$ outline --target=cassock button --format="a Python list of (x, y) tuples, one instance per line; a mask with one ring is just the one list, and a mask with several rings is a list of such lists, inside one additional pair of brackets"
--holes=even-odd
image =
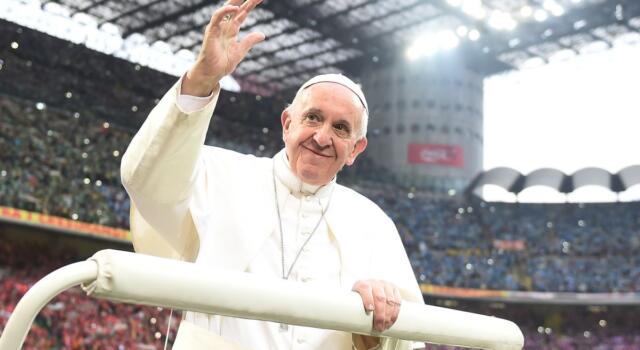
[(297, 341), (298, 344), (302, 344), (306, 343), (306, 339), (302, 338), (298, 338)]

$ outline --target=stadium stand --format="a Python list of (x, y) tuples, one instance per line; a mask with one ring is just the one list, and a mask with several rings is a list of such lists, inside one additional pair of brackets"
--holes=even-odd
[[(443, 196), (397, 185), (393, 175), (378, 166), (366, 156), (340, 174), (340, 181), (371, 197), (390, 215), (398, 227), (420, 283), (452, 287), (541, 292), (640, 292), (640, 287), (640, 203), (562, 204), (487, 203), (473, 198)], [(2, 72), (0, 103), (0, 205), (120, 228), (128, 228), (129, 202), (119, 180), (119, 159), (144, 115), (171, 80), (128, 65), (116, 69), (111, 63), (97, 79), (102, 85), (78, 78), (85, 65), (105, 66), (101, 57), (76, 62), (35, 60), (10, 55)], [(25, 344), (25, 349), (157, 349), (163, 346), (169, 310), (96, 301), (75, 289), (61, 295), (49, 304), (37, 319)], [(510, 319), (522, 326), (526, 341), (525, 349), (640, 349), (640, 335), (634, 325), (638, 307), (577, 307), (573, 309), (550, 306), (540, 311), (533, 305), (509, 305), (500, 309), (487, 309), (487, 303), (469, 305), (460, 303), (456, 306), (465, 310), (490, 314)], [(250, 95), (223, 93), (207, 138), (207, 143), (252, 154), (270, 156), (282, 146), (277, 117), (285, 103), (277, 99), (260, 99)], [(88, 257), (70, 247), (54, 251), (50, 245), (6, 237), (5, 226), (0, 226), (0, 331), (20, 298), (33, 283), (57, 267)], [(109, 88), (129, 74), (135, 74), (152, 83), (149, 89)], [(46, 51), (54, 52), (56, 47), (39, 36), (39, 41)], [(174, 313), (171, 330), (174, 335), (181, 315)], [(52, 240), (67, 240), (56, 232), (48, 232)], [(69, 99), (64, 93), (73, 86), (77, 87)], [(62, 91), (54, 82), (64, 82)]]
[[(638, 349), (640, 342), (640, 335), (632, 324), (638, 308), (625, 306), (611, 307), (602, 306), (530, 305), (494, 303), (462, 302), (441, 299), (432, 301), (437, 304), (510, 319), (518, 322), (525, 335), (525, 344), (524, 349), (553, 349), (564, 350), (595, 349), (602, 350), (606, 349), (627, 350)], [(457, 349), (452, 347), (447, 347), (427, 345), (425, 349)]]
[[(435, 198), (432, 194), (403, 188), (392, 183), (393, 176), (375, 166), (371, 159), (365, 158), (340, 179), (374, 200), (389, 214), (399, 227), (419, 280), (425, 283), (457, 287), (491, 289), (573, 292), (637, 292), (640, 287), (640, 260), (632, 253), (640, 247), (640, 230), (639, 203), (579, 204), (501, 204), (461, 198)], [(87, 116), (81, 117), (73, 113), (37, 104), (5, 96), (0, 98), (0, 141), (2, 162), (0, 172), (0, 205), (17, 208), (115, 227), (128, 228), (129, 201), (119, 181), (119, 158), (132, 136), (132, 131)], [(217, 117), (213, 122), (207, 143), (258, 155), (273, 155), (281, 145), (276, 127), (256, 129), (243, 122)]]

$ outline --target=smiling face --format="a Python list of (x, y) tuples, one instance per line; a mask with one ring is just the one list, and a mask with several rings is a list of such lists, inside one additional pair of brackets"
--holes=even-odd
[(361, 136), (362, 119), (364, 114), (364, 108), (358, 97), (349, 89), (339, 84), (328, 82), (322, 82), (310, 86), (297, 95), (291, 106), (284, 110), (281, 117), (285, 147), (291, 169), (302, 181), (314, 185), (323, 185), (331, 181), (339, 170), (345, 165), (351, 166), (358, 155), (366, 148), (367, 142), (366, 137)]

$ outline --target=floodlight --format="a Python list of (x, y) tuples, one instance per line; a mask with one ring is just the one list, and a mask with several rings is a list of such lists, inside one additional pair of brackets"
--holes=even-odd
[(564, 49), (555, 53), (548, 57), (548, 61), (551, 62), (556, 62), (565, 61), (571, 58), (576, 56), (576, 52), (570, 49)]
[(526, 69), (527, 68), (532, 68), (539, 67), (545, 64), (545, 60), (542, 58), (538, 57), (534, 57), (526, 60), (521, 64), (520, 68)]
[(157, 40), (159, 41), (154, 42), (151, 46), (152, 49), (162, 54), (173, 53), (169, 44), (161, 40)]
[(489, 26), (490, 26), (495, 29), (499, 30), (503, 28), (504, 22), (504, 13), (501, 11), (493, 11), (490, 16), (488, 22)]
[(548, 13), (545, 11), (541, 9), (539, 9), (534, 12), (534, 19), (539, 22), (542, 22), (547, 20), (548, 18)]
[(0, 16), (18, 24), (33, 29), (37, 29), (42, 16), (42, 12), (41, 5), (39, 0), (27, 0), (23, 1), (11, 0), (3, 6), (5, 11), (0, 11)]
[(529, 6), (526, 5), (522, 7), (520, 11), (520, 15), (525, 18), (527, 18), (533, 15), (533, 9)]
[(561, 16), (565, 13), (565, 9), (559, 4), (556, 1), (552, 0), (545, 0), (543, 4), (544, 9), (545, 9), (555, 16)]
[(109, 22), (105, 22), (107, 23), (102, 24), (99, 29), (106, 34), (111, 35), (117, 36), (121, 36), (120, 29), (114, 24)]
[(557, 17), (564, 15), (566, 11), (565, 10), (563, 7), (559, 6), (558, 6), (552, 10), (551, 11), (552, 14)]
[(70, 13), (69, 9), (57, 3), (53, 2), (48, 2), (43, 6), (43, 10), (54, 15), (69, 17)]
[(424, 35), (418, 40), (417, 44), (419, 45), (422, 55), (426, 56), (430, 56), (438, 52), (440, 48), (440, 42), (438, 36), (430, 33)]
[(158, 70), (168, 73), (174, 73), (175, 66), (173, 63), (173, 53), (169, 44), (160, 40), (153, 43), (149, 48), (148, 55), (154, 58), (149, 60), (149, 66)]
[(241, 87), (239, 83), (230, 75), (228, 75), (223, 77), (220, 81), (220, 87), (225, 90), (235, 92), (239, 92), (241, 91)]
[(585, 20), (579, 20), (575, 22), (574, 22), (573, 26), (575, 30), (578, 30), (584, 27), (587, 23)]
[(477, 41), (480, 37), (480, 33), (478, 30), (474, 29), (473, 29), (469, 31), (468, 38), (472, 41)]
[(551, 9), (559, 5), (553, 0), (544, 0), (543, 5), (543, 7), (547, 10), (551, 11)]
[(72, 16), (72, 20), (83, 26), (90, 28), (96, 28), (97, 30), (97, 25), (98, 21), (97, 21), (96, 17), (93, 16), (85, 13), (79, 12)]
[(133, 47), (147, 44), (147, 40), (145, 36), (143, 34), (137, 33), (132, 33), (131, 35), (127, 37), (124, 41), (125, 46), (128, 47)]
[(196, 56), (195, 55), (191, 50), (183, 49), (180, 50), (175, 53), (175, 56), (181, 60), (189, 61), (191, 62), (195, 61)]
[(505, 21), (504, 28), (505, 30), (510, 31), (514, 30), (517, 26), (518, 22), (509, 16)]
[(406, 56), (409, 61), (413, 61), (417, 60), (420, 56), (420, 51), (419, 47), (416, 46), (418, 45), (413, 45), (409, 47), (406, 52)]
[(483, 6), (482, 2), (479, 0), (464, 0), (462, 7), (462, 11), (471, 16), (477, 19), (483, 19), (486, 15), (486, 11)]
[(121, 53), (116, 53), (116, 55), (123, 54), (125, 58), (126, 58), (132, 61), (146, 66), (150, 60), (153, 53), (146, 41), (146, 37), (139, 33), (134, 33), (127, 37), (124, 42)]
[(451, 30), (447, 30), (438, 33), (438, 43), (440, 47), (444, 50), (449, 50), (454, 48), (458, 46), (459, 44), (459, 39), (457, 35), (452, 31)]
[(460, 37), (464, 37), (468, 35), (469, 30), (465, 25), (461, 25), (457, 27), (456, 32)]
[(512, 18), (510, 14), (502, 11), (493, 11), (491, 14), (488, 22), (491, 27), (498, 30), (507, 30), (511, 31), (517, 26), (517, 22)]

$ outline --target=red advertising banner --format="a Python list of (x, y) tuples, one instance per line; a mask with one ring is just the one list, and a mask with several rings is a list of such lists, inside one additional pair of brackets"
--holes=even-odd
[(510, 291), (478, 289), (461, 288), (457, 287), (451, 287), (436, 285), (424, 284), (420, 284), (420, 288), (423, 293), (434, 295), (452, 296), (456, 297), (471, 298), (507, 297)]
[(77, 221), (60, 217), (47, 215), (14, 208), (0, 206), (0, 219), (4, 219), (40, 225), (47, 227), (62, 229), (72, 231), (78, 233), (105, 237), (122, 240), (131, 241), (131, 236), (129, 231), (105, 226)]
[(411, 164), (432, 164), (455, 167), (459, 167), (460, 168), (464, 166), (463, 148), (461, 146), (440, 144), (417, 144), (413, 143), (408, 145), (408, 162)]
[(511, 250), (519, 251), (527, 249), (526, 248), (526, 242), (523, 240), (503, 240), (495, 239), (494, 238), (493, 245), (496, 249)]

